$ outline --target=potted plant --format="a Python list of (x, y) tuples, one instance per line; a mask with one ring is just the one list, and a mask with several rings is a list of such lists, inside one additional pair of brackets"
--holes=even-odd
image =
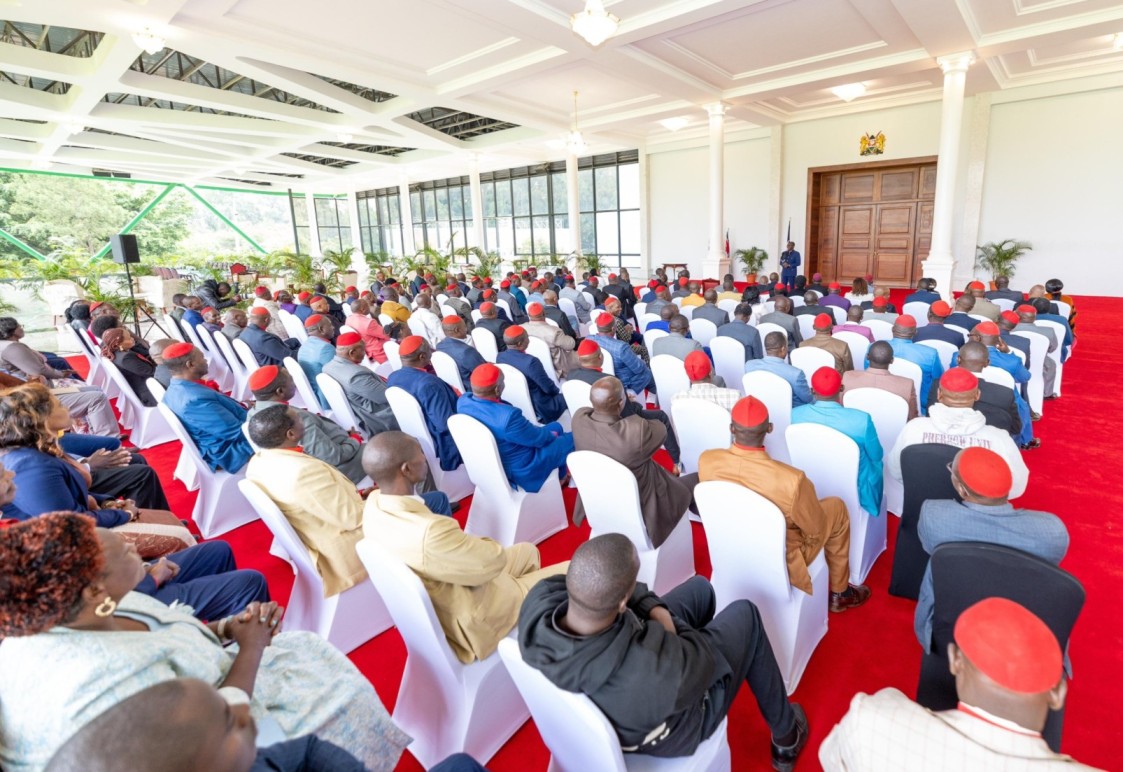
[(334, 290), (357, 282), (358, 274), (352, 267), (352, 255), (355, 250), (354, 246), (339, 250), (324, 250), (320, 265), (325, 275), (325, 280)]
[(768, 253), (763, 249), (753, 246), (747, 249), (738, 249), (733, 253), (737, 260), (741, 263), (745, 276), (755, 275), (760, 272), (768, 258)]
[(992, 288), (993, 280), (1001, 276), (1009, 278), (1014, 275), (1016, 268), (1016, 262), (1028, 251), (1032, 250), (1032, 246), (1029, 242), (1007, 239), (1000, 242), (990, 242), (977, 246), (975, 266), (991, 273)]

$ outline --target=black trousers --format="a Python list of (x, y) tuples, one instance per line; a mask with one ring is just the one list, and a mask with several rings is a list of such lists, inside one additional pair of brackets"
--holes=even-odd
[(732, 603), (715, 616), (716, 599), (712, 586), (704, 577), (694, 576), (662, 597), (672, 616), (704, 634), (715, 654), (725, 659), (733, 673), (710, 685), (702, 730), (702, 738), (708, 738), (726, 717), (741, 685), (747, 683), (757, 702), (759, 710), (775, 737), (782, 737), (794, 729), (795, 719), (782, 678), (757, 608), (749, 600), (739, 600)]
[(133, 452), (132, 460), (128, 466), (106, 469), (100, 469), (91, 471), (92, 483), (89, 489), (91, 493), (134, 500), (139, 508), (150, 509), (169, 510), (169, 505), (155, 470), (151, 468), (139, 454)]

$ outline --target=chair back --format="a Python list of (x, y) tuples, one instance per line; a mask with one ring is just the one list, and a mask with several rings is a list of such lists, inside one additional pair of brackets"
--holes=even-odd
[(970, 331), (962, 326), (951, 324), (945, 323), (944, 328), (961, 334), (964, 338), (964, 340), (967, 340), (970, 333)]
[(478, 420), (470, 416), (457, 414), (449, 417), (448, 428), (461, 454), (469, 477), (477, 488), (476, 495), (482, 495), (500, 502), (513, 500), (514, 492), (506, 476), (499, 454), (496, 441), (490, 430)]
[(401, 430), (418, 440), (426, 456), (428, 463), (432, 469), (439, 469), (439, 460), (435, 445), (426, 423), (421, 407), (417, 401), (410, 393), (399, 387), (389, 387), (386, 391), (386, 397), (388, 402)]
[(915, 319), (918, 328), (927, 325), (927, 320), (929, 309), (931, 304), (923, 301), (913, 301), (904, 304), (902, 314), (912, 315)]
[(307, 331), (299, 317), (283, 309), (278, 309), (278, 317), (283, 327), (289, 336), (303, 343), (308, 337)]
[(523, 373), (513, 366), (505, 364), (498, 365), (504, 376), (504, 382), (503, 399), (519, 409), (531, 424), (540, 425), (530, 396), (528, 383)]
[(988, 365), (978, 374), (980, 378), (988, 382), (1008, 388), (1013, 390), (1017, 387), (1016, 382), (1010, 373), (996, 366)]
[(627, 536), (640, 552), (652, 549), (642, 514), (637, 482), (634, 474), (625, 466), (605, 455), (594, 451), (573, 451), (566, 460), (581, 497), (583, 506), (591, 528), (590, 538), (608, 533), (617, 533)]
[(692, 320), (694, 311), (696, 307), (694, 306), (684, 306), (680, 306), (679, 313), (686, 317), (688, 320)]
[(657, 314), (647, 313), (639, 316), (639, 326), (641, 334), (646, 332), (647, 328), (653, 322), (661, 321), (661, 317)]
[(343, 428), (349, 431), (353, 430), (365, 435), (366, 434), (352, 409), (341, 384), (325, 372), (316, 375), (316, 382), (329, 405), (333, 420)]
[(1058, 300), (1052, 302), (1057, 306), (1059, 315), (1066, 319), (1070, 318), (1071, 312), (1071, 307), (1068, 303)]
[(643, 334), (644, 345), (650, 354), (653, 350), (653, 344), (657, 339), (670, 335), (667, 331), (659, 329), (648, 329)]
[(1016, 331), (1011, 334), (1027, 339), (1030, 344), (1030, 356), (1031, 364), (1028, 368), (1031, 374), (1031, 378), (1027, 386), (1027, 398), (1032, 412), (1040, 414), (1043, 410), (1044, 388), (1044, 378), (1043, 371), (1045, 358), (1048, 354), (1048, 340), (1042, 335), (1024, 330)]
[(433, 351), (431, 360), (435, 371), (438, 377), (445, 382), (461, 393), (465, 393), (465, 386), (462, 381), (458, 365), (454, 359), (449, 355), (442, 351)]
[(909, 378), (913, 381), (918, 401), (918, 408), (926, 402), (928, 395), (922, 392), (923, 373), (919, 365), (909, 360), (899, 357), (895, 357), (888, 369), (891, 374)]
[(849, 347), (855, 370), (862, 370), (866, 369), (866, 359), (868, 350), (871, 344), (868, 339), (858, 333), (847, 331), (841, 331), (833, 334), (833, 337), (844, 342)]
[(532, 336), (528, 336), (528, 346), (525, 352), (538, 359), (546, 373), (556, 385), (560, 385), (560, 383), (551, 354), (549, 346), (543, 339)]
[(829, 306), (830, 309), (835, 321), (836, 326), (837, 325), (845, 324), (846, 320), (847, 311), (838, 306)]
[(416, 335), (428, 340), (428, 332), (423, 321), (420, 316), (414, 313), (407, 322), (407, 325), (413, 335)]
[(745, 346), (738, 340), (728, 336), (718, 335), (711, 340), (709, 344), (714, 363), (715, 372), (724, 379), (727, 388), (736, 389), (743, 392), (742, 378), (744, 373), (745, 357)]
[(237, 337), (231, 344), (233, 350), (245, 370), (247, 377), (256, 371), (260, 367), (253, 352), (245, 342)]
[(507, 319), (514, 323), (515, 319), (508, 301), (501, 299), (496, 299), (495, 304), (506, 312)]
[(248, 373), (241, 359), (233, 348), (229, 339), (221, 333), (211, 337), (218, 351), (225, 360), (234, 380), (234, 384), (231, 392), (234, 399), (245, 400), (251, 396), (248, 386)]
[(394, 319), (386, 313), (379, 313), (378, 318), (380, 324), (384, 327), (388, 326), (394, 323)]
[(581, 293), (588, 303), (591, 308), (595, 308), (596, 305), (594, 297), (592, 293), (583, 290)]
[(680, 399), (674, 399), (671, 405), (672, 416), (681, 450), (681, 462), (686, 473), (697, 473), (700, 455), (706, 450), (729, 447), (731, 439), (729, 426), (731, 422), (730, 412), (712, 401), (697, 398), (685, 397)]
[(651, 357), (650, 365), (655, 382), (660, 404), (665, 407), (671, 404), (675, 394), (689, 389), (690, 382), (685, 370), (684, 361), (666, 353)]
[(692, 338), (698, 341), (703, 347), (709, 347), (712, 340), (717, 334), (717, 328), (715, 324), (707, 319), (690, 320), (690, 331)]
[(315, 597), (323, 597), (323, 583), (316, 567), (311, 559), (307, 548), (277, 505), (261, 487), (251, 480), (242, 479), (237, 482), (241, 492), (268, 528), (293, 563), (296, 575), (296, 582), (311, 584), (315, 590)]
[(765, 337), (771, 332), (777, 332), (784, 336), (786, 341), (788, 338), (787, 330), (777, 324), (770, 322), (763, 322), (757, 325), (757, 331), (761, 341), (761, 350), (765, 350)]
[(853, 518), (861, 511), (857, 488), (859, 461), (859, 452), (857, 444), (844, 434), (827, 426), (811, 423), (789, 425), (785, 433), (793, 466), (803, 470), (815, 487), (819, 499), (836, 496), (843, 500)]
[(402, 368), (402, 364), (399, 351), (400, 345), (398, 341), (385, 341), (383, 344), (383, 349), (393, 370), (398, 370)]
[(566, 380), (561, 385), (561, 391), (567, 405), (570, 415), (574, 416), (579, 409), (583, 407), (591, 407), (591, 400), (590, 396), (591, 384), (578, 380)]
[(724, 300), (719, 300), (717, 306), (728, 314), (730, 319), (732, 320), (735, 314), (736, 309), (740, 302), (741, 301), (730, 299), (726, 299)]
[(951, 362), (958, 349), (955, 345), (947, 341), (931, 339), (918, 342), (918, 345), (923, 345), (935, 349), (939, 355), (942, 367), (946, 370), (951, 367)]
[(320, 415), (324, 414), (320, 402), (304, 370), (296, 359), (292, 357), (286, 357), (283, 361), (283, 366), (292, 378), (297, 392), (308, 411)]
[(802, 339), (809, 339), (815, 335), (814, 324), (815, 316), (810, 314), (802, 314), (795, 317), (798, 326), (801, 334)]
[(211, 358), (211, 352), (202, 342), (196, 330), (195, 326), (189, 323), (183, 323), (181, 326), (187, 341), (203, 352), (208, 360)]
[(998, 298), (990, 301), (1000, 308), (1000, 310), (1004, 312), (1013, 310), (1015, 306), (1015, 302), (1013, 300), (1006, 298)]
[(918, 527), (921, 508), (926, 500), (960, 500), (946, 467), (953, 460), (959, 449), (953, 446), (934, 443), (925, 443), (907, 446), (900, 454), (904, 496), (897, 536), (889, 590), (890, 594), (917, 600), (929, 557), (919, 540)]
[(887, 341), (892, 339), (892, 324), (886, 321), (885, 320), (863, 320), (862, 324), (870, 329), (876, 341)]
[(162, 402), (167, 391), (162, 384), (154, 378), (150, 377), (146, 380), (146, 384), (150, 392), (157, 401), (158, 404)]
[(646, 313), (646, 309), (648, 304), (645, 302), (636, 302), (633, 307), (633, 314), (636, 321)]
[(809, 385), (814, 374), (822, 367), (835, 368), (835, 359), (830, 353), (823, 349), (811, 346), (805, 346), (793, 349), (788, 353), (792, 365), (803, 371)]
[(498, 355), (498, 345), (495, 337), (489, 330), (478, 327), (472, 330), (471, 336), (477, 350), (486, 361), (494, 363)]
[(979, 322), (983, 322), (990, 321), (989, 317), (985, 315), (973, 313), (969, 313), (968, 316), (973, 319), (977, 320)]
[(908, 420), (908, 405), (904, 398), (881, 389), (867, 387), (844, 391), (842, 395), (844, 405), (849, 408), (859, 409), (871, 416), (885, 457), (890, 453)]
[(772, 458), (787, 463), (791, 461), (786, 439), (786, 430), (790, 424), (792, 408), (792, 387), (785, 379), (772, 373), (761, 371), (745, 373), (742, 380), (744, 394), (754, 396), (765, 404), (768, 409), (770, 421), (773, 425), (773, 431), (765, 435), (765, 449)]
[(575, 305), (574, 301), (568, 298), (559, 298), (557, 304), (560, 309), (572, 320), (578, 318), (576, 305)]

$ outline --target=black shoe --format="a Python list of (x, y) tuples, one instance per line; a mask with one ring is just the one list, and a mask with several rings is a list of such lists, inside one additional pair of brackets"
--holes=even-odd
[(1035, 438), (1027, 443), (1020, 445), (1020, 449), (1025, 450), (1029, 450), (1036, 449), (1040, 447), (1042, 443), (1040, 438)]
[(778, 772), (790, 772), (794, 767), (796, 759), (806, 744), (809, 736), (808, 722), (804, 709), (797, 703), (792, 703), (791, 707), (795, 714), (796, 724), (796, 739), (790, 746), (779, 746), (772, 740), (771, 747), (772, 768)]

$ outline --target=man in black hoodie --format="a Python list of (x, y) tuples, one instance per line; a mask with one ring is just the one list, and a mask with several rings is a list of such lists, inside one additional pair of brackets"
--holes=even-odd
[(543, 578), (529, 593), (521, 608), (517, 634), (523, 659), (561, 689), (588, 695), (614, 727), (624, 751), (663, 757), (689, 756), (722, 724), (742, 683), (748, 684), (772, 733), (771, 753), (774, 770), (791, 770), (808, 737), (807, 719), (800, 705), (790, 703), (757, 608), (748, 600), (736, 600), (715, 617), (715, 593), (706, 578), (693, 577), (660, 598), (636, 581), (640, 561), (632, 543), (621, 534), (606, 534), (586, 541), (574, 553), (567, 576)]

